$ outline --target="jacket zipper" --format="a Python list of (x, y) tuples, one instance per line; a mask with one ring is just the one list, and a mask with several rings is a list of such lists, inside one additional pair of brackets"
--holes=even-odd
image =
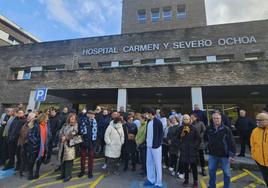
[(262, 144), (262, 150), (263, 158), (264, 166), (266, 166), (264, 152), (264, 142), (266, 142), (266, 135), (265, 134), (266, 130), (263, 131)]

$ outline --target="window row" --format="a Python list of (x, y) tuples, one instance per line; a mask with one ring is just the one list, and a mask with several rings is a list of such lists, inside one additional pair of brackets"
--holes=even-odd
[[(65, 70), (65, 65), (63, 64), (59, 64), (61, 65), (39, 66), (33, 67), (15, 68), (11, 68), (12, 75), (11, 79), (16, 80), (28, 80), (31, 78), (31, 74), (32, 72), (43, 71), (54, 71)], [(189, 62), (195, 63), (218, 62), (226, 62), (235, 60), (235, 55), (233, 54), (223, 54), (225, 55), (199, 56), (190, 56), (189, 58)], [(180, 63), (182, 62), (180, 58), (181, 57), (173, 57), (175, 58), (170, 58), (158, 59), (154, 58), (148, 59), (142, 59), (139, 64), (138, 62), (137, 64), (144, 65), (150, 65), (173, 64)], [(125, 60), (123, 61), (111, 61), (99, 62), (97, 63), (98, 67), (102, 68), (117, 67), (123, 67), (132, 66), (136, 64), (131, 60)], [(262, 52), (256, 52), (254, 53), (246, 53), (244, 54), (245, 58), (246, 61), (263, 59), (264, 57), (264, 53)], [(78, 68), (81, 69), (90, 69), (92, 68), (92, 64), (87, 62), (82, 62), (78, 64)]]
[[(157, 22), (161, 20), (161, 14), (164, 21), (168, 21), (172, 20), (173, 16), (173, 14), (172, 7), (164, 7), (162, 10), (162, 15), (160, 8), (155, 8), (151, 9), (150, 14), (149, 16), (148, 14), (146, 9), (141, 9), (137, 11), (138, 18), (138, 22), (141, 23), (146, 23), (148, 17), (151, 16), (151, 21), (153, 22)], [(186, 17), (186, 5), (184, 4), (177, 6), (176, 14), (176, 18), (178, 19), (182, 19)]]

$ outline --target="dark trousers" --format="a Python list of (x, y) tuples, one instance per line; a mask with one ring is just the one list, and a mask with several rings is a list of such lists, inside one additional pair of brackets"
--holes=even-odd
[(241, 148), (240, 153), (241, 155), (245, 155), (245, 146), (248, 145), (250, 151), (251, 147), (250, 149), (250, 134), (241, 134), (240, 136), (240, 140)]
[(178, 167), (177, 172), (179, 172), (181, 174), (185, 173), (184, 172), (184, 164), (179, 158), (179, 161), (177, 165), (178, 165), (177, 169)]
[(193, 181), (195, 182), (199, 181), (198, 180), (197, 165), (194, 163), (189, 163), (191, 164), (187, 163), (184, 163), (184, 166), (185, 180), (187, 180), (188, 182), (189, 178), (189, 168), (190, 166), (192, 171), (193, 177)]
[(205, 167), (205, 161), (204, 154), (204, 150), (200, 149), (199, 152), (199, 153), (200, 166), (203, 168)]
[(4, 138), (3, 136), (2, 141), (2, 142), (0, 146), (1, 152), (1, 159), (0, 159), (2, 164), (5, 165), (6, 160), (7, 160), (9, 155), (7, 154), (9, 154), (8, 149), (8, 145), (7, 138)]
[(132, 163), (132, 168), (135, 169), (136, 169), (136, 151), (135, 151), (131, 153), (125, 153), (124, 156), (124, 169), (128, 169), (128, 165), (130, 158)]
[(118, 169), (119, 171), (118, 166), (119, 168), (118, 164), (119, 158), (111, 158), (107, 157), (107, 167), (108, 173), (112, 174), (113, 173), (118, 173)]
[(261, 165), (257, 163), (258, 166), (262, 174), (262, 175), (267, 187), (268, 187), (268, 167), (264, 166)]
[(170, 154), (169, 159), (169, 167), (175, 168), (173, 169), (176, 171), (177, 162), (178, 156), (177, 154)]
[(34, 165), (36, 164), (35, 176), (39, 177), (40, 168), (42, 163), (44, 160), (43, 156), (42, 158), (38, 159), (36, 162), (32, 162), (28, 163), (28, 166), (29, 176), (33, 176)]
[(144, 146), (140, 146), (139, 148), (140, 152), (138, 153), (140, 153), (141, 167), (142, 170), (145, 174), (146, 172), (146, 156), (147, 148), (144, 144)]
[(164, 160), (164, 164), (167, 166), (169, 166), (169, 158), (168, 154), (169, 150), (169, 146), (164, 144), (162, 146), (162, 156)]
[(69, 178), (67, 177), (72, 177), (72, 170), (73, 164), (73, 160), (69, 160), (67, 161), (63, 161), (62, 166), (61, 164), (62, 177)]
[(81, 165), (81, 172), (85, 172), (85, 168), (86, 154), (88, 158), (88, 173), (91, 174), (92, 174), (93, 167), (94, 155), (94, 150), (92, 146), (91, 149), (88, 149), (84, 147), (82, 147), (81, 150), (81, 161), (80, 159)]
[[(8, 158), (9, 160), (6, 166), (9, 167), (14, 167), (15, 161), (15, 155), (18, 159), (19, 155), (18, 157), (17, 146), (17, 142), (9, 141), (8, 144)], [(18, 163), (20, 162), (18, 161), (17, 165), (19, 165)]]
[(25, 170), (26, 169), (28, 164), (27, 157), (27, 149), (26, 151), (27, 147), (27, 144), (22, 145), (24, 146), (18, 146), (21, 148), (20, 153), (20, 157), (21, 161), (20, 166), (20, 174), (22, 174)]

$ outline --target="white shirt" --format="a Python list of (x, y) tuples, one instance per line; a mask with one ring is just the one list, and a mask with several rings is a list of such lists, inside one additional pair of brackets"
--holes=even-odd
[(150, 120), (147, 126), (147, 134), (146, 141), (147, 147), (152, 147), (153, 143), (153, 120)]

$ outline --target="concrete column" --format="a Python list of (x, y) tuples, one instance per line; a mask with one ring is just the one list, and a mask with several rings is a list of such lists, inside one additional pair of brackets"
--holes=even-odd
[(204, 110), (203, 107), (202, 91), (202, 88), (200, 87), (192, 87), (191, 90), (192, 105), (192, 109), (194, 109), (194, 104), (198, 104), (200, 109), (203, 110)]
[(36, 109), (39, 109), (40, 105), (40, 102), (36, 102), (35, 99), (35, 90), (31, 90), (30, 95), (28, 102), (28, 104), (26, 110), (26, 111), (30, 109), (33, 111)]
[(126, 112), (127, 104), (127, 89), (118, 89), (118, 94), (117, 105), (117, 109), (119, 112), (120, 107), (123, 106)]

